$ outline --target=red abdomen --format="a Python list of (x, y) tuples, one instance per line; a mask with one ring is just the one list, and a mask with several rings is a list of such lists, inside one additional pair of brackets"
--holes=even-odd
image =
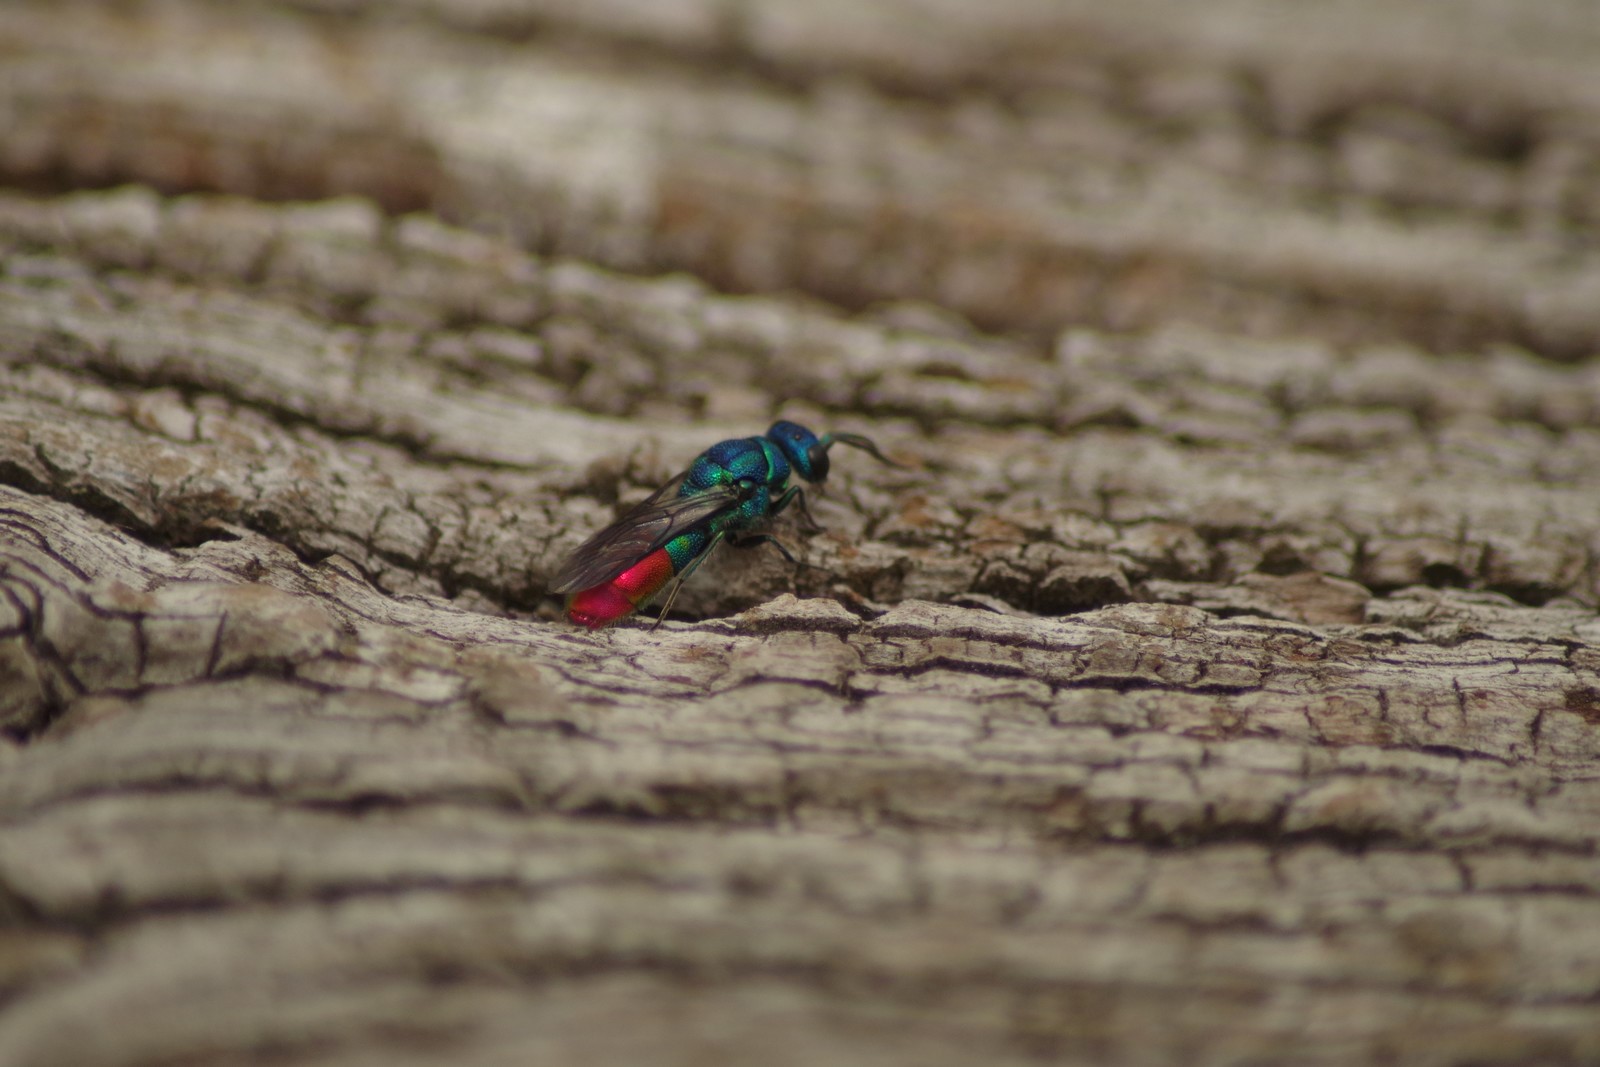
[(675, 573), (669, 553), (663, 547), (604, 584), (576, 592), (568, 596), (565, 609), (570, 622), (596, 630), (617, 621), (631, 613), (654, 596)]

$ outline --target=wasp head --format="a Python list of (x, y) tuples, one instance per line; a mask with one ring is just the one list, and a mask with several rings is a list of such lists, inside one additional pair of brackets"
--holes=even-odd
[(867, 452), (885, 464), (894, 467), (902, 466), (883, 455), (871, 440), (860, 435), (847, 433), (828, 433), (820, 438), (804, 427), (788, 421), (780, 421), (773, 424), (767, 435), (782, 451), (796, 473), (809, 482), (820, 483), (827, 477), (830, 465), (828, 451), (835, 444), (844, 444)]
[(818, 437), (810, 430), (794, 422), (780, 421), (773, 424), (767, 434), (768, 439), (774, 442), (789, 462), (795, 473), (808, 482), (819, 483), (825, 479), (829, 471), (828, 443)]

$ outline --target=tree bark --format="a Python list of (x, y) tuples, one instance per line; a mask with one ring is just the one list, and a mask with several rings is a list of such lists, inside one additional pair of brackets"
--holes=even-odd
[[(1238, 2), (824, 4), (506, 0), (76, 3), (18, 0), (0, 32), (0, 806), (0, 1067), (212, 1064), (1537, 1062), (1600, 1058), (1600, 431), (1600, 38), (1586, 3), (1342, 1), (1275, 13)], [(810, 534), (786, 518), (775, 529), (804, 567), (766, 551), (726, 553), (701, 568), (664, 624), (577, 631), (545, 594), (562, 556), (716, 439), (758, 433), (775, 417), (872, 435), (903, 467), (839, 449)]]

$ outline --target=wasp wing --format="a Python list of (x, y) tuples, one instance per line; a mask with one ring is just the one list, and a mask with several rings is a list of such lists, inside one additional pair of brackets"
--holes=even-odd
[(632, 508), (620, 518), (583, 543), (561, 566), (548, 589), (553, 594), (562, 594), (590, 588), (607, 582), (681, 534), (746, 500), (749, 492), (735, 485), (719, 486), (685, 497), (663, 497), (667, 490), (682, 482), (680, 476)]

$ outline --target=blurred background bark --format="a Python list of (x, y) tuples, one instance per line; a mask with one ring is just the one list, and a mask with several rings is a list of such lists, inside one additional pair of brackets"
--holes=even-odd
[[(10, 2), (0, 20), (0, 1049), (3, 1066), (201, 1064), (1534, 1062), (1600, 1055), (1600, 617), (1600, 27), (1588, 2), (1261, 3), (674, 0)], [(576, 632), (544, 595), (561, 556), (716, 440), (760, 432), (775, 416), (873, 435), (906, 469), (841, 450), (816, 512), (825, 534), (778, 526), (809, 568), (763, 550), (702, 567), (665, 626)]]

